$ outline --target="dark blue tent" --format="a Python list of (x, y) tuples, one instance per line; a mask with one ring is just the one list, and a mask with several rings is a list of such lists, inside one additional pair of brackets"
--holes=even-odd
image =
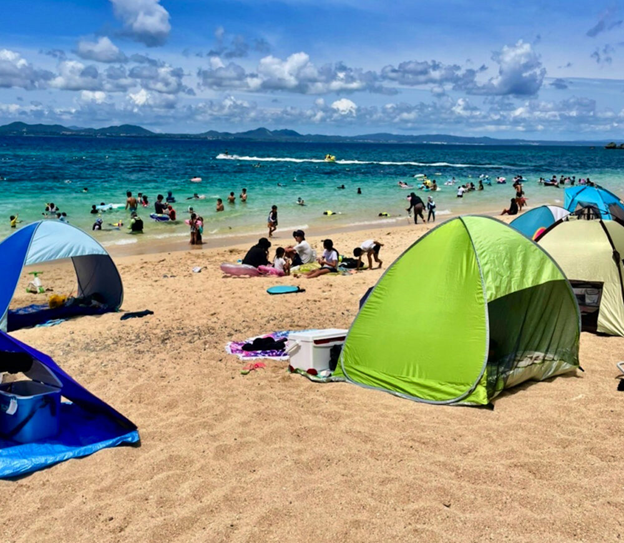
[(126, 443), (138, 443), (140, 439), (136, 425), (107, 404), (89, 392), (66, 373), (48, 356), (0, 331), (0, 369), (5, 361), (19, 353), (32, 361), (32, 365), (24, 374), (28, 377), (44, 382), (45, 378), (53, 380), (56, 385), (60, 385), (62, 397), (69, 401), (61, 402), (60, 417), (60, 432), (54, 437), (37, 442), (24, 444), (0, 438), (0, 478), (12, 477), (35, 471), (68, 459), (86, 456), (104, 448), (112, 447)]

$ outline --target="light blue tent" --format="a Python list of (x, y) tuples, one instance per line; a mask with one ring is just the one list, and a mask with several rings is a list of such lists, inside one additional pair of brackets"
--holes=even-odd
[(604, 188), (596, 186), (576, 186), (565, 189), (565, 198), (564, 205), (565, 209), (571, 213), (583, 214), (583, 210), (598, 212), (603, 220), (610, 220), (617, 218), (624, 221), (624, 204), (619, 197)]
[(531, 240), (535, 240), (538, 234), (542, 232), (556, 222), (569, 214), (567, 210), (559, 206), (544, 205), (532, 209), (515, 218), (510, 225)]
[[(59, 318), (66, 318), (79, 315), (90, 315), (118, 310), (123, 300), (123, 286), (118, 270), (106, 250), (93, 238), (81, 230), (63, 222), (49, 220), (32, 223), (20, 229), (0, 243), (0, 325), (0, 330), (9, 331)], [(9, 306), (21, 275), (23, 267), (61, 259), (71, 259), (78, 279), (77, 300), (87, 300), (82, 305), (79, 301), (73, 305), (50, 309), (46, 303), (9, 311)]]
[[(126, 444), (138, 443), (140, 438), (135, 424), (84, 388), (65, 372), (47, 355), (34, 349), (10, 336), (0, 331), (0, 382), (3, 372), (15, 373), (20, 372), (37, 382), (45, 383), (60, 389), (61, 396), (69, 401), (60, 403), (59, 422), (59, 433), (54, 436), (28, 443), (21, 443), (6, 437), (0, 437), (0, 478), (9, 478), (35, 471), (72, 458), (87, 456), (105, 448)], [(19, 406), (15, 415), (19, 417), (21, 409), (32, 410), (28, 418), (32, 418), (35, 404)], [(20, 368), (16, 367), (14, 359), (20, 357)]]

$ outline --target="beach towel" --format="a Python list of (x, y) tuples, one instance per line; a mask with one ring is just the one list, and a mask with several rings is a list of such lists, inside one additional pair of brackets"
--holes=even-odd
[(289, 356), (285, 354), (285, 349), (271, 350), (247, 351), (242, 348), (247, 344), (253, 344), (254, 340), (271, 338), (276, 342), (287, 341), (290, 331), (277, 331), (269, 334), (253, 337), (243, 341), (237, 341), (229, 342), (225, 348), (228, 354), (236, 355), (241, 360), (265, 359), (282, 360), (288, 360)]

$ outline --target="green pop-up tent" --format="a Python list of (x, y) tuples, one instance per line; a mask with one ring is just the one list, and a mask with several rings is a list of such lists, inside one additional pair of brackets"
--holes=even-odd
[(580, 317), (574, 294), (565, 276), (546, 252), (536, 244), (509, 226), (490, 217), (466, 216), (447, 221), (419, 239), (388, 268), (365, 302), (349, 330), (334, 377), (415, 400), (431, 403), (485, 405), (504, 389), (528, 380), (541, 380), (577, 369), (580, 328)]

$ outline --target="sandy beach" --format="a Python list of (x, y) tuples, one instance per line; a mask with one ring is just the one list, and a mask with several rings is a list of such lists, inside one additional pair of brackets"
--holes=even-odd
[[(224, 278), (218, 264), (243, 258), (248, 245), (115, 257), (125, 288), (124, 312), (151, 309), (155, 315), (120, 322), (120, 313), (74, 319), (55, 327), (21, 330), (13, 335), (50, 355), (71, 375), (138, 425), (142, 446), (107, 449), (81, 460), (72, 460), (14, 481), (0, 481), (0, 536), (3, 541), (192, 542), (217, 541), (540, 541), (618, 541), (624, 534), (624, 475), (622, 471), (622, 393), (616, 391), (616, 364), (624, 351), (624, 338), (581, 334), (581, 365), (586, 372), (514, 388), (495, 399), (494, 409), (428, 406), (343, 383), (317, 384), (287, 372), (287, 362), (268, 361), (266, 368), (241, 376), (242, 362), (224, 352), (225, 343), (272, 331), (317, 328), (348, 328), (357, 313), (359, 299), (383, 272), (376, 269), (349, 276), (327, 276), (312, 280), (266, 277), (242, 279)], [(385, 244), (381, 254), (385, 268), (431, 226), (411, 226), (332, 234), (335, 246), (345, 254), (365, 239), (375, 238)], [(75, 290), (74, 273), (64, 264), (46, 267), (42, 282), (59, 294)], [(269, 296), (265, 289), (276, 284), (300, 284), (307, 292), (286, 296)], [(25, 275), (12, 304), (33, 303), (33, 296), (24, 293)], [(292, 243), (288, 232), (277, 235), (272, 248)], [(309, 240), (318, 249), (325, 236), (309, 232)]]

